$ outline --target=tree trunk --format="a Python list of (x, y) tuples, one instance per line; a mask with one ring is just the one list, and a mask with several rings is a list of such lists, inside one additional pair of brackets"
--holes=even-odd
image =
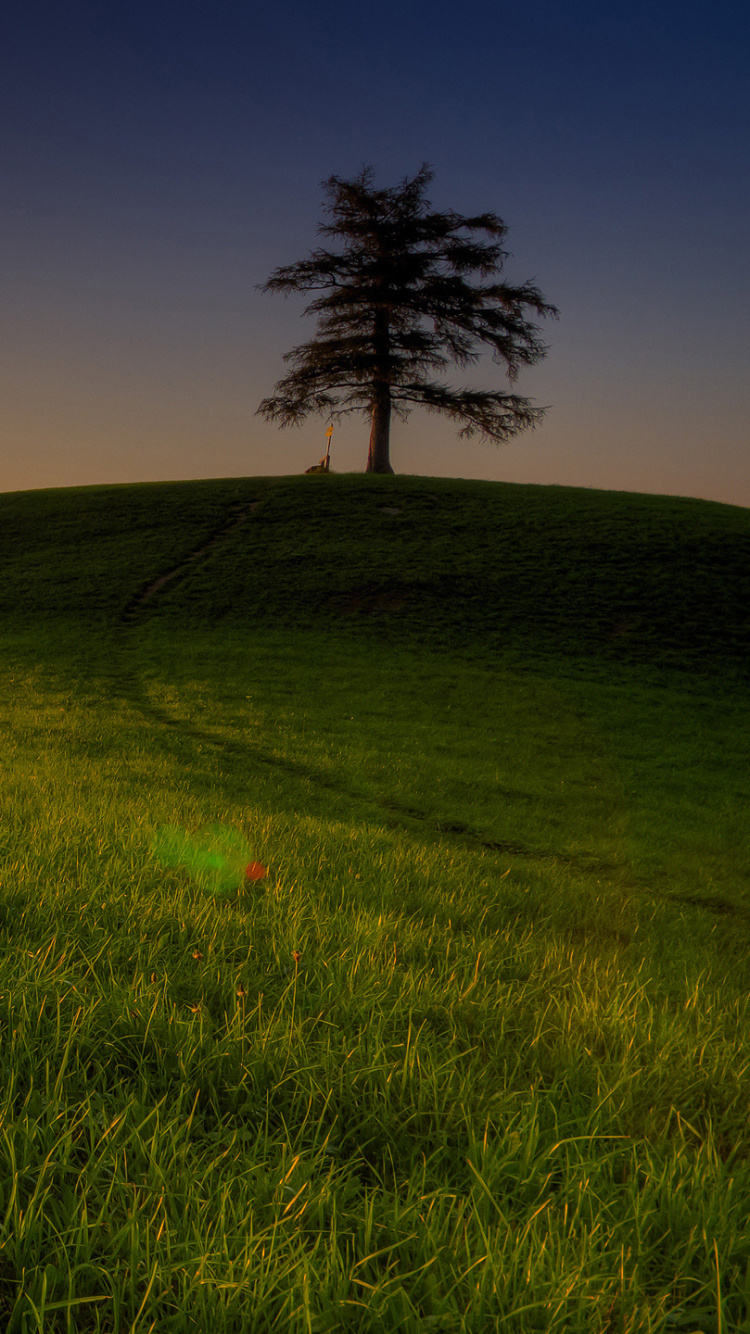
[(366, 471), (389, 474), (393, 473), (389, 458), (389, 447), (391, 404), (390, 388), (387, 382), (376, 383), (372, 412), (372, 422)]

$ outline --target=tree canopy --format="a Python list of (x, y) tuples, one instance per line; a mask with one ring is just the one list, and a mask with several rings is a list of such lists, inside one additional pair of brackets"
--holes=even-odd
[(528, 313), (541, 317), (558, 315), (532, 281), (516, 286), (499, 279), (509, 252), (503, 249), (508, 227), (494, 212), (465, 217), (453, 211), (433, 211), (425, 193), (435, 174), (426, 163), (415, 176), (388, 190), (373, 187), (374, 169), (366, 165), (352, 181), (333, 176), (323, 183), (328, 221), (318, 226), (319, 235), (340, 243), (338, 249), (318, 248), (303, 260), (276, 269), (260, 290), (267, 292), (318, 293), (303, 313), (318, 316), (318, 336), (285, 354), (291, 369), (276, 385), (274, 394), (261, 402), (257, 412), (282, 426), (298, 424), (312, 412), (334, 418), (350, 412), (362, 411), (371, 421), (367, 471), (392, 472), (389, 451), (391, 413), (404, 419), (417, 404), (450, 417), (461, 425), (460, 436), (478, 435), (499, 443), (536, 424), (545, 412), (523, 396), (505, 391), (450, 387), (441, 377), (452, 364), (463, 370), (476, 363), (485, 348), (513, 383), (522, 367), (538, 362), (548, 351)]

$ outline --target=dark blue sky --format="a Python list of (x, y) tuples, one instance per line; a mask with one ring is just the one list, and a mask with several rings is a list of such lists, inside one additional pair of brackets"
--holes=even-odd
[[(280, 432), (253, 414), (284, 370), (282, 354), (315, 332), (299, 319), (301, 304), (257, 292), (273, 266), (299, 258), (315, 245), (323, 178), (374, 164), (379, 184), (393, 184), (428, 160), (435, 169), (432, 202), (464, 212), (495, 211), (510, 225), (508, 277), (535, 279), (562, 317), (543, 331), (552, 348), (546, 361), (521, 377), (519, 389), (551, 407), (543, 426), (502, 448), (457, 441), (451, 424), (419, 412), (394, 428), (392, 454), (395, 470), (698, 495), (750, 506), (748, 391), (750, 21), (746, 4), (537, 2), (326, 4), (153, 3), (70, 0), (55, 5), (30, 2), (0, 22), (0, 224), (6, 288), (0, 316), (0, 489), (300, 470), (322, 453), (324, 423), (312, 418), (301, 430)], [(340, 470), (364, 468), (368, 435), (365, 419), (351, 417), (336, 430), (332, 462)], [(497, 370), (488, 362), (473, 379), (496, 384)]]

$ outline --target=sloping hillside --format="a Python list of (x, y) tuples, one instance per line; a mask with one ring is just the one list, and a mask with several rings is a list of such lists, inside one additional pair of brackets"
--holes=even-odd
[(161, 575), (174, 574), (141, 610), (164, 621), (328, 627), (345, 636), (367, 636), (511, 662), (531, 659), (611, 671), (630, 665), (692, 674), (737, 686), (750, 680), (750, 511), (702, 501), (562, 488), (402, 477), (330, 476), (309, 478), (253, 479), (24, 493), (0, 497), (0, 610), (7, 627), (83, 615), (93, 625), (113, 624)]

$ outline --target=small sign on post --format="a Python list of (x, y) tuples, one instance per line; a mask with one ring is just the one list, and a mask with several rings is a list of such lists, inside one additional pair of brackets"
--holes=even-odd
[(312, 466), (306, 470), (306, 474), (311, 474), (329, 472), (331, 440), (334, 428), (332, 422), (326, 430), (325, 434), (327, 438), (327, 447), (326, 454), (317, 465)]

